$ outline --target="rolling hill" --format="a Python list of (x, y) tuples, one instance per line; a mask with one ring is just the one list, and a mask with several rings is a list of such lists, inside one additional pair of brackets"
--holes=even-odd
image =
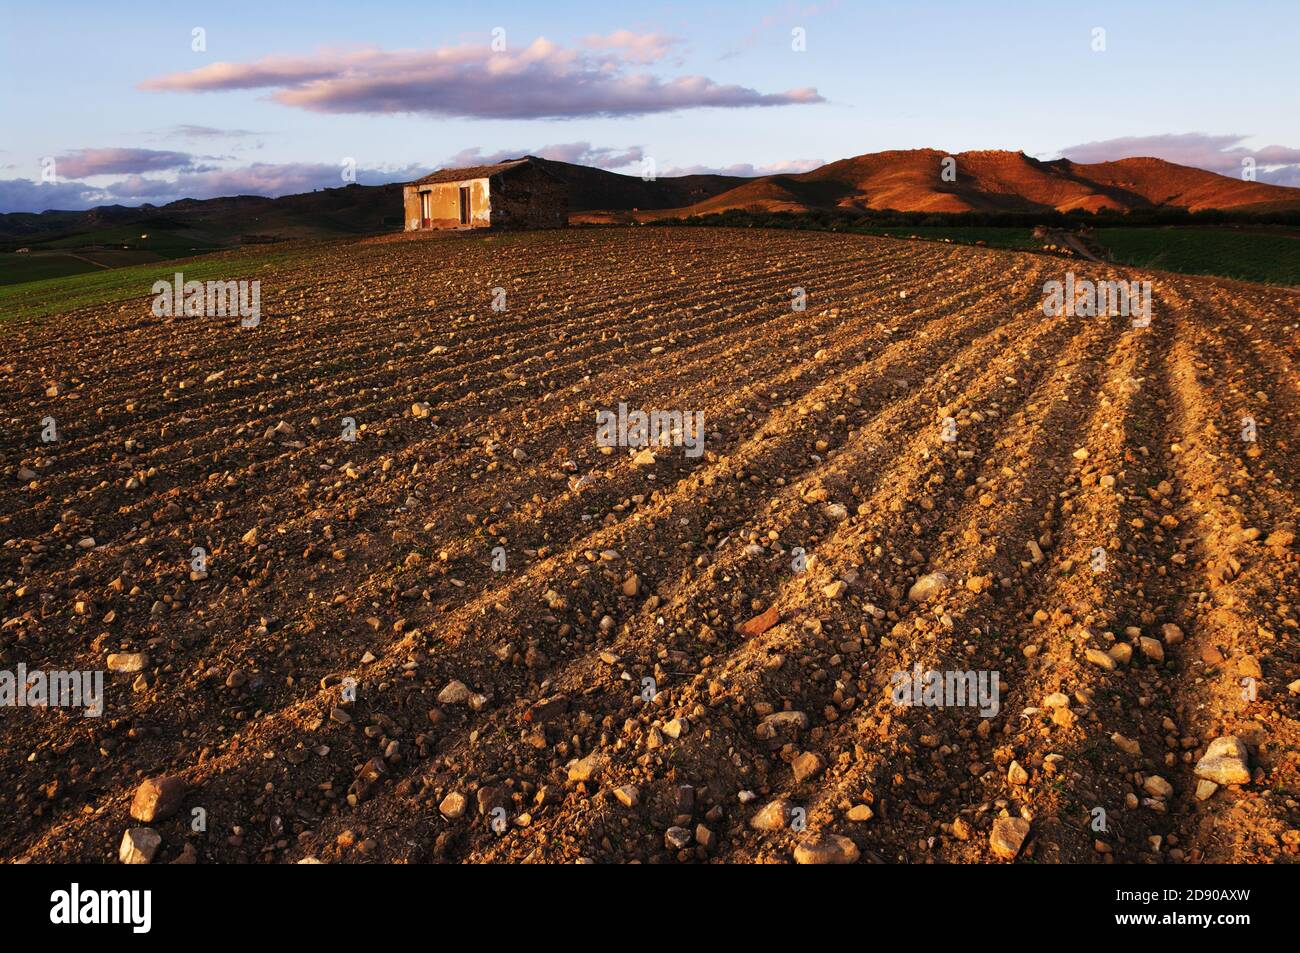
[[(1116, 211), (1121, 212), (1181, 207), (1193, 212), (1211, 209), (1251, 212), (1300, 210), (1300, 189), (1239, 180), (1154, 158), (1142, 157), (1085, 165), (1065, 159), (1043, 161), (1012, 151), (974, 151), (955, 154), (955, 181), (946, 181), (940, 176), (947, 153), (931, 148), (872, 153), (833, 162), (806, 173), (776, 175), (753, 179), (680, 210), (679, 214), (698, 215), (735, 209), (757, 212), (802, 212), (816, 210), (882, 210), (947, 213), (978, 212)], [(665, 217), (652, 212), (644, 218)]]
[[(371, 186), (353, 185), (273, 198), (246, 195), (204, 199), (183, 199), (161, 206), (102, 206), (87, 210), (0, 214), (0, 251), (12, 251), (23, 245), (38, 249), (98, 246), (120, 250), (164, 252), (163, 244), (192, 253), (271, 239), (330, 238), (400, 230), (402, 226), (401, 184)], [(702, 202), (750, 181), (741, 177), (703, 174), (650, 179), (552, 160), (534, 160), (569, 185), (571, 210), (578, 213), (601, 209), (624, 211), (677, 209)]]
[(657, 177), (648, 181), (637, 175), (628, 175), (570, 163), (532, 157), (535, 162), (568, 184), (570, 193), (570, 212), (582, 212), (596, 210), (657, 210), (681, 208), (709, 200), (752, 181), (743, 177), (709, 174)]
[[(740, 209), (752, 211), (881, 210), (957, 213), (966, 212), (1133, 211), (1175, 207), (1195, 211), (1214, 209), (1248, 212), (1300, 211), (1300, 189), (1240, 180), (1154, 158), (1138, 157), (1085, 165), (1065, 159), (1042, 161), (1014, 151), (970, 151), (956, 154), (956, 181), (946, 182), (939, 176), (946, 153), (932, 148), (871, 153), (836, 161), (808, 172), (748, 178), (707, 174), (659, 177), (653, 180), (554, 160), (534, 159), (570, 186), (570, 209), (580, 220), (590, 213), (635, 212), (646, 219)], [(107, 241), (116, 242), (115, 228), (131, 232), (142, 226), (178, 232), (198, 246), (231, 246), (250, 235), (283, 238), (333, 237), (389, 231), (401, 227), (400, 183), (380, 186), (353, 185), (279, 197), (237, 196), (201, 200), (184, 199), (161, 206), (104, 206), (85, 211), (0, 214), (0, 244), (59, 241), (103, 231)]]
[(84, 211), (59, 211), (0, 214), (0, 244), (65, 242), (90, 237), (100, 232), (106, 245), (120, 241), (119, 230), (126, 234), (151, 229), (182, 234), (196, 245), (225, 247), (240, 244), (242, 237), (264, 235), (286, 238), (334, 237), (352, 234), (368, 234), (401, 227), (401, 185), (377, 186), (353, 185), (273, 198), (245, 195), (205, 199), (183, 199), (160, 206), (146, 205), (134, 208), (118, 205), (97, 207)]
[[(652, 180), (554, 160), (532, 158), (569, 186), (571, 223), (595, 224), (684, 218), (734, 210), (760, 213), (813, 211), (959, 213), (1137, 212), (1178, 208), (1194, 212), (1215, 209), (1243, 213), (1300, 211), (1300, 189), (1239, 180), (1153, 158), (1135, 158), (1085, 165), (1062, 159), (1043, 161), (1013, 151), (974, 151), (955, 154), (955, 179), (946, 182), (941, 173), (947, 153), (929, 148), (870, 153), (830, 163), (808, 172), (748, 178), (710, 174), (659, 177)], [(274, 198), (243, 195), (202, 200), (184, 199), (157, 207), (102, 206), (90, 210), (0, 214), (0, 253), (30, 249), (31, 255), (0, 255), (0, 285), (124, 265), (150, 263), (255, 243), (370, 235), (402, 228), (401, 184), (372, 186), (354, 185)]]

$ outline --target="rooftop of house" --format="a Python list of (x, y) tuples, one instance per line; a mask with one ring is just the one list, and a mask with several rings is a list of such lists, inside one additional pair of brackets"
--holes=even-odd
[(521, 158), (508, 160), (494, 164), (459, 168), (441, 169), (415, 181), (414, 185), (452, 182), (491, 177), (531, 163), (532, 157), (526, 156)]

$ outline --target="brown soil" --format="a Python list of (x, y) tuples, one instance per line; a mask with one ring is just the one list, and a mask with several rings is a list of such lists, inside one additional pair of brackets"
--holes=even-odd
[[(242, 332), (232, 318), (153, 318), (149, 296), (7, 327), (0, 349), (0, 471), (9, 486), (0, 498), (0, 669), (103, 669), (107, 652), (147, 652), (143, 675), (108, 673), (105, 716), (25, 708), (0, 710), (0, 856), (39, 861), (114, 861), (141, 780), (178, 774), (186, 784), (182, 809), (153, 825), (164, 839), (155, 863), (193, 855), (203, 862), (547, 861), (788, 861), (812, 833), (844, 835), (864, 861), (990, 862), (990, 831), (1000, 815), (1030, 819), (1021, 862), (1294, 861), (1300, 848), (1297, 605), (1300, 390), (1296, 292), (1239, 283), (1068, 263), (1081, 276), (1150, 278), (1156, 304), (1149, 329), (1122, 318), (1043, 317), (1043, 287), (1067, 266), (1053, 257), (855, 236), (756, 230), (614, 229), (329, 245), (262, 273), (262, 326)], [(595, 446), (595, 413), (618, 406), (705, 412), (705, 455), (663, 448), (649, 467)], [(890, 678), (915, 666), (1000, 673), (1000, 712), (894, 705)], [(1210, 740), (1227, 733), (1247, 742), (1253, 779), (1198, 800), (1193, 768)], [(778, 796), (800, 809), (807, 829), (754, 830), (750, 820)], [(908, 588), (932, 570), (952, 580), (935, 602), (911, 602)], [(1133, 658), (1107, 672), (1084, 656), (1130, 643)], [(759, 727), (780, 711), (803, 712), (805, 726)], [(207, 578), (191, 578), (191, 547), (209, 552)], [(62, 440), (41, 444), (39, 419), (54, 416)], [(452, 680), (467, 686), (471, 701), (437, 700)], [(1070, 715), (1052, 716), (1046, 697), (1068, 695)], [(1163, 662), (1143, 655), (1141, 636), (1161, 641)], [(340, 439), (345, 416), (364, 428), (354, 444)], [(1256, 443), (1238, 438), (1243, 415), (1257, 421)], [(794, 286), (808, 290), (807, 311), (791, 311)], [(506, 287), (508, 311), (492, 311), (493, 287)], [(944, 417), (956, 420), (956, 442), (941, 439)], [(1240, 680), (1258, 666), (1253, 700)], [(1152, 775), (1173, 788), (1153, 798)], [(633, 807), (614, 791), (636, 786)]]

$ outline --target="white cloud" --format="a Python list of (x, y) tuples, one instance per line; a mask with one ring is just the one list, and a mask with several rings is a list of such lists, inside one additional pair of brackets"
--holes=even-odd
[(537, 149), (516, 149), (498, 150), (487, 153), (476, 147), (462, 150), (456, 153), (443, 163), (443, 167), (452, 168), (490, 164), (531, 154), (548, 159), (606, 169), (618, 169), (641, 161), (644, 155), (643, 148), (635, 146), (618, 149), (607, 147), (594, 147), (588, 141), (547, 145)]
[(700, 75), (668, 79), (627, 69), (664, 56), (670, 42), (665, 37), (619, 31), (607, 37), (593, 37), (583, 49), (568, 49), (541, 37), (522, 48), (495, 52), (487, 45), (466, 45), (425, 50), (384, 51), (379, 49), (325, 50), (311, 57), (271, 56), (247, 63), (222, 62), (145, 81), (140, 88), (155, 91), (192, 92), (269, 89), (274, 102), (304, 110), (326, 113), (407, 113), (501, 119), (566, 118), (585, 116), (629, 116), (705, 107), (728, 108), (818, 103), (824, 99), (811, 87), (766, 94), (740, 85), (720, 84)]
[(73, 179), (80, 179), (99, 175), (126, 174), (197, 168), (196, 157), (188, 153), (175, 151), (132, 148), (89, 148), (77, 150), (55, 157), (55, 169), (58, 176)]
[[(346, 185), (340, 165), (325, 163), (254, 163), (249, 165), (220, 169), (205, 168), (182, 172), (171, 178), (137, 174), (128, 175), (101, 186), (61, 178), (57, 184), (41, 184), (25, 179), (0, 181), (0, 212), (24, 211), (38, 212), (50, 209), (81, 210), (104, 204), (161, 205), (183, 198), (203, 199), (239, 195), (281, 196)], [(410, 181), (429, 171), (421, 166), (392, 169), (357, 169), (357, 180), (360, 184), (373, 185)]]
[(755, 177), (782, 174), (792, 174), (810, 171), (826, 164), (821, 159), (793, 159), (757, 166), (751, 163), (740, 163), (724, 166), (695, 165), (679, 167), (668, 167), (662, 174), (668, 176), (675, 176), (695, 174), (714, 174), (745, 177)]

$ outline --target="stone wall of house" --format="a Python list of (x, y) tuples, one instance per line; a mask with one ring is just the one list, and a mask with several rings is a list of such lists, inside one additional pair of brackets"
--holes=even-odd
[[(566, 185), (537, 167), (523, 166), (491, 177), (422, 185), (416, 184), (406, 186), (403, 193), (405, 229), (409, 231), (425, 228), (439, 229), (464, 227), (460, 221), (460, 187), (470, 187), (471, 227), (522, 228), (542, 228), (565, 227), (568, 217), (568, 191)], [(429, 220), (427, 224), (422, 220), (421, 196), (429, 193)]]
[(496, 228), (546, 228), (565, 227), (568, 216), (568, 190), (566, 185), (540, 169), (532, 166), (524, 166), (493, 177), (491, 184), (492, 226)]

